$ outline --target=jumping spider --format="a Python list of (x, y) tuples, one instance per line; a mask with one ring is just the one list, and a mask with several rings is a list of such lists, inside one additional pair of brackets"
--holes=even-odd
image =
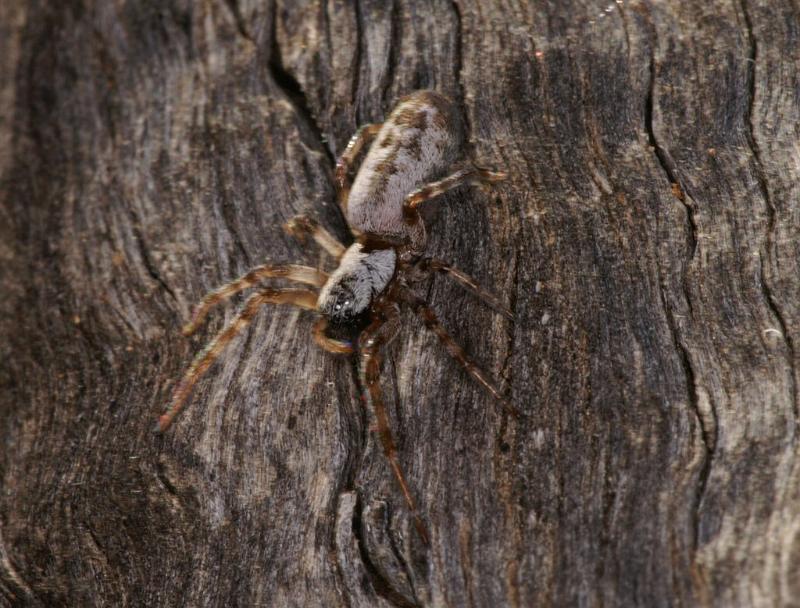
[[(361, 382), (366, 389), (374, 411), (379, 439), (422, 539), (427, 543), (427, 535), (397, 458), (396, 449), (380, 387), (381, 349), (395, 337), (400, 325), (400, 305), (407, 305), (439, 339), (450, 355), (512, 414), (518, 413), (483, 372), (467, 356), (444, 329), (429, 306), (409, 286), (434, 272), (444, 273), (510, 319), (511, 313), (493, 296), (482, 289), (470, 277), (441, 261), (423, 256), (427, 233), (418, 209), (422, 203), (464, 183), (486, 186), (503, 180), (507, 175), (463, 163), (454, 171), (454, 162), (461, 157), (465, 138), (457, 108), (448, 98), (432, 91), (418, 91), (402, 98), (385, 123), (364, 125), (354, 135), (337, 163), (335, 176), (339, 193), (339, 203), (356, 242), (346, 248), (312, 219), (300, 215), (289, 222), (286, 229), (302, 240), (309, 236), (339, 263), (331, 275), (315, 268), (289, 264), (260, 266), (205, 296), (182, 331), (187, 336), (194, 332), (213, 306), (250, 287), (257, 287), (233, 320), (197, 355), (174, 391), (169, 408), (157, 423), (162, 432), (172, 423), (198, 381), (233, 338), (249, 324), (261, 306), (268, 303), (293, 305), (322, 314), (312, 331), (316, 341), (324, 350), (339, 354), (359, 353)], [(263, 287), (260, 282), (269, 278), (280, 278), (317, 287), (320, 293), (308, 289)], [(361, 149), (375, 138), (350, 187), (349, 173)]]

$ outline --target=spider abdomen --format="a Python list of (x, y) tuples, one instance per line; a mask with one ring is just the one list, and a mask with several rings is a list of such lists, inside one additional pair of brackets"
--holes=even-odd
[(358, 232), (404, 238), (410, 235), (410, 228), (403, 220), (403, 202), (411, 192), (444, 175), (461, 153), (463, 145), (463, 132), (460, 115), (450, 99), (433, 91), (417, 91), (401, 99), (395, 109), (384, 123), (359, 169), (352, 186), (347, 207), (347, 220), (351, 228)]

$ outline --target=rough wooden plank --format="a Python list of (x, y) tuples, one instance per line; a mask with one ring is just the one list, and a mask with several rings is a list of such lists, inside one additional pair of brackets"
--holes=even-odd
[[(597, 3), (308, 1), (39, 2), (1, 7), (0, 103), (0, 286), (2, 477), (0, 504), (0, 596), (7, 605), (521, 606), (534, 605), (790, 605), (798, 595), (797, 353), (798, 252), (798, 9), (792, 2)], [(298, 211), (311, 213), (345, 239), (332, 185), (332, 163), (358, 124), (381, 120), (401, 94), (429, 86), (461, 102), (470, 138), (469, 154), (481, 164), (509, 171), (510, 181), (492, 194), (465, 188), (445, 197), (431, 225), (431, 254), (451, 260), (504, 297), (517, 316), (510, 324), (440, 277), (426, 294), (448, 328), (506, 386), (523, 416), (511, 420), (451, 362), (411, 314), (385, 365), (384, 387), (405, 470), (431, 530), (430, 549), (415, 534), (360, 399), (353, 363), (323, 354), (309, 341), (310, 316), (279, 308), (264, 312), (197, 389), (188, 410), (165, 437), (152, 434), (152, 425), (189, 358), (234, 311), (222, 308), (196, 340), (178, 336), (190, 307), (204, 292), (263, 260), (320, 262), (319, 255), (292, 242), (280, 226)]]

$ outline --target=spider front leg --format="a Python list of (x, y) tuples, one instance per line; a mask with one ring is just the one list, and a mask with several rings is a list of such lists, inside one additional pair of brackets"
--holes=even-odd
[(339, 204), (345, 216), (347, 216), (347, 204), (349, 195), (350, 185), (349, 174), (358, 155), (365, 145), (369, 143), (378, 133), (383, 125), (379, 123), (365, 125), (359, 128), (349, 141), (344, 151), (339, 158), (336, 165), (335, 176), (336, 184), (339, 191)]
[(346, 248), (340, 242), (315, 220), (305, 215), (297, 215), (286, 223), (285, 228), (287, 232), (302, 243), (310, 236), (313, 240), (333, 258), (339, 260), (343, 254)]
[(177, 414), (179, 413), (195, 385), (234, 337), (248, 326), (260, 308), (266, 303), (290, 304), (309, 310), (316, 310), (317, 293), (309, 290), (286, 288), (284, 289), (265, 289), (249, 297), (236, 317), (221, 330), (215, 337), (196, 357), (175, 389), (168, 410), (158, 419), (158, 430), (162, 432), (168, 428)]
[(508, 413), (516, 417), (520, 415), (519, 410), (504, 397), (487, 376), (455, 341), (441, 324), (433, 310), (421, 299), (409, 291), (405, 289), (402, 294), (403, 298), (421, 319), (427, 328), (435, 334), (447, 351), (450, 356), (454, 359), (479, 383), (487, 389)]
[(458, 170), (449, 176), (421, 187), (408, 195), (403, 204), (403, 217), (407, 225), (416, 229), (413, 245), (415, 249), (422, 249), (424, 245), (425, 235), (424, 225), (418, 209), (422, 203), (461, 185), (468, 184), (487, 186), (505, 180), (508, 175), (503, 172), (495, 172), (475, 167)]
[(195, 332), (212, 307), (221, 302), (244, 290), (254, 286), (264, 279), (269, 278), (283, 278), (297, 282), (311, 285), (320, 288), (328, 279), (327, 273), (308, 266), (289, 264), (278, 265), (266, 264), (254, 268), (239, 278), (226, 284), (207, 294), (196, 307), (189, 322), (182, 329), (182, 333), (187, 336)]
[(376, 420), (376, 430), (382, 444), (384, 453), (402, 492), (416, 529), (425, 545), (429, 545), (428, 533), (417, 510), (417, 506), (404, 475), (397, 456), (397, 447), (391, 431), (388, 415), (383, 400), (380, 384), (380, 370), (382, 358), (379, 350), (389, 343), (399, 330), (399, 311), (397, 305), (388, 303), (378, 309), (382, 316), (373, 321), (362, 333), (359, 339), (361, 354), (361, 364), (362, 382), (367, 390)]

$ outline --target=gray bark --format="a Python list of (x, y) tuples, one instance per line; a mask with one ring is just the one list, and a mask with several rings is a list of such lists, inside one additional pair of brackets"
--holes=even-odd
[[(800, 599), (800, 489), (796, 339), (800, 330), (800, 132), (800, 6), (790, 0), (622, 2), (484, 2), (180, 0), (163, 1), (11, 0), (0, 4), (0, 429), (4, 447), (0, 464), (0, 599), (9, 606), (790, 606)], [(263, 261), (318, 263), (319, 254), (292, 241), (280, 226), (296, 213), (309, 213), (345, 240), (348, 231), (335, 204), (332, 164), (358, 125), (382, 120), (403, 93), (432, 87), (458, 100), (469, 128), (470, 156), (481, 165), (506, 170), (511, 179), (491, 194), (467, 187), (445, 197), (429, 226), (431, 254), (448, 259), (504, 298), (516, 313), (511, 324), (441, 277), (424, 294), (467, 350), (504, 385), (523, 416), (511, 419), (447, 355), (412, 314), (386, 356), (382, 381), (402, 462), (432, 536), (430, 548), (420, 543), (360, 399), (354, 362), (323, 353), (310, 341), (311, 316), (281, 306), (265, 310), (198, 387), (187, 410), (165, 436), (152, 431), (189, 360), (237, 308), (221, 307), (198, 337), (184, 340), (178, 329), (203, 293)]]

